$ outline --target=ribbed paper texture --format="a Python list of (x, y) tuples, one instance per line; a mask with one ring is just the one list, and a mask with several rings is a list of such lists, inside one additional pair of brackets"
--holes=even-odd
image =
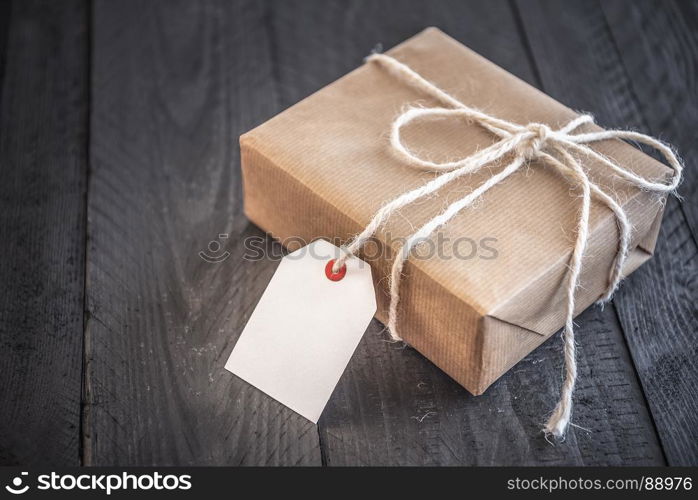
[[(547, 166), (535, 162), (486, 193), (475, 207), (466, 209), (440, 230), (442, 239), (468, 238), (479, 245), (483, 240), (498, 253), (494, 260), (486, 250), (469, 259), (452, 257), (452, 246), (444, 245), (442, 255), (408, 261), (401, 286), (400, 333), (414, 347), (474, 394), (480, 394), (497, 378), (562, 326), (564, 315), (562, 286), (573, 244), (580, 199), (564, 178)], [(395, 197), (433, 178), (434, 174), (409, 168), (391, 153), (387, 138), (392, 120), (407, 105), (435, 106), (436, 102), (408, 86), (378, 65), (365, 64), (241, 137), (242, 162), (246, 213), (254, 223), (281, 240), (297, 236), (307, 241), (320, 237), (345, 240), (362, 230), (378, 208)], [(506, 120), (520, 123), (541, 122), (557, 129), (575, 117), (576, 113), (473, 52), (436, 29), (430, 28), (388, 52), (464, 103)], [(459, 179), (430, 198), (403, 209), (376, 235), (383, 258), (371, 259), (378, 303), (378, 319), (385, 322), (388, 302), (387, 287), (393, 252), (388, 238), (407, 237), (414, 229), (476, 186), (498, 166), (473, 176)], [(662, 212), (662, 199), (615, 180), (602, 165), (582, 161), (595, 182), (608, 189), (625, 210), (633, 226), (633, 250), (626, 266), (626, 274), (635, 270), (653, 251)], [(618, 231), (612, 212), (595, 201), (591, 211), (590, 238), (577, 299), (578, 313), (594, 302), (606, 287), (609, 270), (618, 245)], [(496, 139), (475, 125), (455, 120), (424, 124), (406, 129), (406, 139), (412, 149), (436, 160), (459, 158), (489, 145)], [(623, 141), (605, 141), (592, 147), (646, 178), (663, 178), (669, 169)]]

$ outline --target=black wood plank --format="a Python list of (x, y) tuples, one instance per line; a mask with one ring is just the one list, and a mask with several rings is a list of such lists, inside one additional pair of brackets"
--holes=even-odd
[(654, 259), (636, 274), (629, 278), (615, 300), (618, 307), (619, 316), (669, 464), (674, 465), (698, 465), (698, 315), (696, 309), (698, 294), (698, 248), (677, 201), (672, 199), (668, 204)]
[(5, 70), (7, 51), (7, 44), (9, 36), (9, 31), (12, 7), (12, 1), (7, 0), (0, 3), (0, 116), (2, 116), (2, 92)]
[[(691, 94), (681, 94), (692, 84), (676, 84), (671, 75), (679, 75), (683, 70), (681, 59), (662, 57), (657, 54), (673, 51), (677, 43), (667, 34), (671, 29), (666, 21), (668, 7), (664, 2), (651, 6), (637, 2), (602, 4), (612, 11), (606, 17), (601, 5), (584, 2), (567, 4), (561, 13), (554, 1), (520, 2), (519, 9), (545, 91), (574, 107), (593, 111), (602, 125), (639, 129), (671, 141), (676, 140), (689, 145), (685, 155), (695, 151), (694, 132), (683, 133), (682, 127), (695, 128), (695, 113), (690, 111)], [(698, 351), (698, 322), (695, 305), (698, 276), (697, 249), (684, 213), (675, 200), (669, 200), (655, 257), (627, 280), (617, 294), (614, 302), (669, 464), (698, 464), (698, 405), (696, 355)], [(638, 73), (631, 63), (639, 57), (649, 58), (641, 47), (652, 47), (652, 63)], [(661, 96), (657, 86), (652, 92), (637, 80), (644, 80), (655, 86), (660, 78), (669, 93)], [(636, 23), (632, 39), (627, 38), (629, 28), (625, 24), (631, 17)], [(673, 110), (659, 111), (656, 101), (670, 102)], [(692, 186), (695, 173), (691, 171), (689, 159), (687, 186)], [(695, 60), (695, 53), (681, 52), (686, 58)], [(694, 192), (686, 193), (694, 201)]]
[(640, 109), (646, 130), (675, 146), (685, 161), (686, 169), (684, 181), (678, 192), (684, 197), (682, 207), (694, 238), (698, 241), (698, 152), (698, 78), (698, 3), (683, 1), (659, 1), (627, 2), (609, 1), (601, 4), (605, 13), (622, 66), (629, 78), (629, 85)]
[(615, 2), (602, 3), (621, 61), (629, 79), (646, 130), (676, 146), (685, 161), (685, 177), (679, 192), (683, 197), (679, 208), (677, 203), (670, 204), (655, 260), (650, 271), (637, 277), (619, 297), (620, 317), (632, 347), (632, 353), (653, 413), (669, 462), (676, 465), (698, 465), (698, 309), (695, 304), (698, 299), (698, 168), (698, 83), (696, 79), (698, 64), (698, 4), (694, 2), (636, 2), (626, 5)]
[[(243, 259), (243, 243), (246, 236), (262, 236), (241, 215), (240, 176), (237, 136), (277, 112), (264, 6), (258, 2), (97, 2), (94, 8), (92, 162), (89, 192), (86, 359), (85, 463), (92, 464), (320, 464), (320, 449), (316, 427), (223, 369), (236, 338), (273, 272), (274, 262), (249, 262)], [(198, 255), (202, 250), (223, 260), (219, 263), (206, 262)]]
[[(562, 358), (559, 335), (531, 354), (480, 397), (473, 397), (412, 349), (385, 343), (380, 324), (374, 322), (362, 341), (332, 397), (319, 425), (327, 465), (439, 464), (658, 464), (664, 460), (613, 309), (590, 309), (579, 318), (580, 375), (574, 422), (590, 431), (572, 427), (566, 443), (553, 446), (547, 443), (540, 432), (546, 412), (552, 409), (561, 380)], [(509, 2), (409, 2), (403, 1), (327, 2), (277, 2), (272, 13), (273, 41), (282, 108), (289, 105), (358, 65), (377, 41), (388, 48), (430, 25), (436, 25), (490, 59), (535, 85), (535, 74)]]
[(78, 465), (83, 327), (84, 246), (85, 242), (85, 184), (87, 164), (88, 46), (87, 7), (82, 0), (57, 2), (33, 1), (4, 2), (0, 8), (1, 24), (6, 27), (1, 48), (2, 100), (0, 107), (0, 252), (0, 282), (3, 288), (0, 298), (0, 374), (0, 464)]

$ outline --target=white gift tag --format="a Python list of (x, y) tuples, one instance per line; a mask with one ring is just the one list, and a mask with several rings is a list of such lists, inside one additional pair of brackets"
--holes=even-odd
[(283, 404), (316, 423), (376, 310), (375, 295), (370, 266), (356, 257), (348, 258), (344, 277), (341, 271), (331, 279), (326, 271), (329, 262), (341, 255), (339, 248), (324, 240), (317, 240), (283, 258), (258, 304), (253, 312), (225, 366), (229, 370)]

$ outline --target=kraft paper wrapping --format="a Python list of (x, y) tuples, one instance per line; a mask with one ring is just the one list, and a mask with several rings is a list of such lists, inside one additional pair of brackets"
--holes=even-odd
[[(400, 287), (399, 328), (405, 340), (472, 393), (481, 394), (494, 381), (564, 325), (564, 281), (573, 245), (580, 201), (578, 194), (561, 175), (543, 163), (533, 162), (485, 194), (475, 207), (467, 208), (432, 237), (435, 243), (441, 237), (441, 251), (425, 258), (438, 245), (426, 245), (408, 260)], [(393, 76), (380, 65), (367, 63), (240, 137), (246, 216), (281, 242), (296, 237), (308, 242), (316, 238), (345, 241), (362, 230), (380, 207), (397, 196), (430, 180), (435, 174), (408, 167), (392, 153), (387, 140), (392, 120), (408, 105), (434, 106), (439, 104)], [(522, 124), (539, 121), (557, 129), (575, 117), (576, 113), (453, 40), (437, 29), (431, 27), (388, 52), (467, 105), (503, 119)], [(373, 269), (380, 321), (387, 321), (389, 271), (393, 256), (403, 238), (500, 168), (501, 164), (445, 186), (437, 195), (404, 208), (392, 218), (365, 251)], [(604, 166), (582, 159), (594, 182), (607, 189), (627, 213), (633, 227), (632, 250), (624, 272), (630, 274), (652, 255), (661, 220), (663, 198), (632, 187), (611, 175)], [(618, 228), (611, 210), (594, 200), (590, 220), (590, 236), (576, 301), (578, 314), (602, 295), (618, 245)], [(476, 125), (456, 120), (442, 120), (407, 127), (406, 140), (411, 149), (436, 161), (461, 158), (493, 143), (497, 139)], [(649, 179), (663, 179), (670, 169), (628, 144), (615, 140), (592, 144), (592, 148)]]

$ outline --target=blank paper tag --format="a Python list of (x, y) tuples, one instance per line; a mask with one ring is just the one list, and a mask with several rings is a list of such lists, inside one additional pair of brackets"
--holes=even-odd
[(225, 366), (230, 371), (303, 416), (316, 423), (376, 310), (375, 294), (369, 265), (354, 256), (346, 262), (346, 275), (339, 281), (331, 281), (324, 272), (327, 263), (341, 255), (339, 248), (323, 240), (318, 240), (283, 258), (257, 306), (253, 312)]

